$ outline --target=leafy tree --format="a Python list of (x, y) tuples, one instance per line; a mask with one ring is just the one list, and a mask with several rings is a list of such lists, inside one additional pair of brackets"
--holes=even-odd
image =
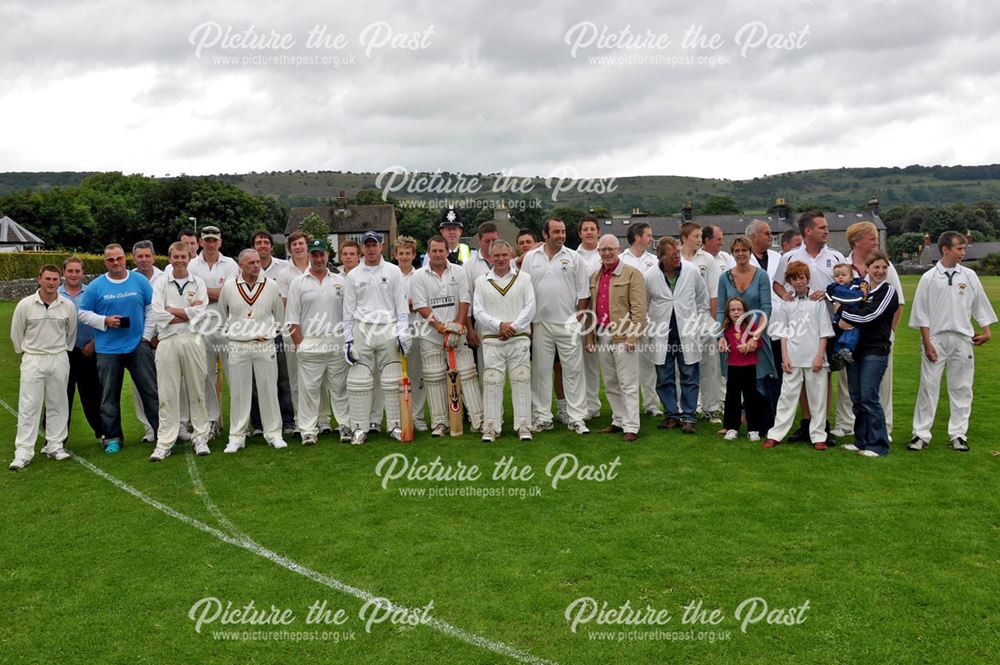
[(742, 210), (733, 198), (728, 196), (709, 196), (705, 204), (695, 211), (697, 215), (719, 215), (742, 214)]
[(895, 262), (900, 262), (908, 258), (913, 258), (922, 250), (924, 243), (924, 233), (910, 232), (889, 237), (887, 243), (888, 247), (887, 250), (891, 260)]
[(991, 253), (980, 260), (976, 270), (981, 275), (1000, 275), (1000, 253)]
[(311, 236), (315, 239), (320, 239), (327, 240), (330, 233), (330, 229), (329, 224), (316, 214), (312, 212), (302, 220), (299, 225), (298, 230)]

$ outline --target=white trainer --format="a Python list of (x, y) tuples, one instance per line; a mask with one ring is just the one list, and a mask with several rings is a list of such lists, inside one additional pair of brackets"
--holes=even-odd
[(390, 437), (393, 439), (402, 442), (402, 430), (398, 427), (394, 427), (390, 432)]
[(352, 445), (361, 445), (366, 442), (367, 434), (364, 430), (358, 430), (354, 432), (354, 433), (351, 441)]
[(758, 442), (760, 441), (760, 437), (759, 432), (755, 431), (750, 431), (748, 434), (748, 439), (753, 442)]
[(842, 448), (847, 451), (853, 452), (857, 452), (860, 450), (854, 443), (843, 444)]
[(30, 461), (15, 457), (8, 467), (10, 471), (18, 471), (24, 469), (30, 462)]
[(442, 424), (437, 424), (432, 428), (431, 433), (431, 437), (442, 437), (447, 433), (448, 429), (446, 425)]
[(301, 442), (303, 446), (311, 446), (317, 444), (317, 436), (314, 434), (303, 434), (301, 438)]
[(60, 448), (47, 452), (46, 454), (48, 458), (58, 461), (62, 461), (70, 458), (72, 456), (63, 448)]
[(589, 434), (590, 432), (589, 428), (582, 421), (572, 422), (569, 426), (568, 424), (568, 429), (580, 435)]
[(199, 456), (203, 456), (210, 455), (211, 451), (207, 442), (203, 439), (199, 439), (194, 441), (194, 450), (195, 454)]
[(267, 441), (268, 445), (276, 449), (282, 449), (287, 448), (287, 443), (282, 439), (275, 439), (277, 440)]
[(236, 442), (230, 441), (225, 447), (223, 452), (229, 454), (235, 453), (239, 451), (244, 448), (245, 442)]
[(518, 433), (519, 439), (521, 441), (531, 441), (533, 437), (530, 428), (526, 427), (520, 429)]
[(161, 461), (170, 456), (172, 452), (172, 448), (165, 448), (157, 446), (152, 453), (149, 458), (149, 462), (157, 462)]
[(738, 432), (735, 430), (729, 430), (724, 434), (724, 439), (729, 441), (736, 440), (738, 436)]

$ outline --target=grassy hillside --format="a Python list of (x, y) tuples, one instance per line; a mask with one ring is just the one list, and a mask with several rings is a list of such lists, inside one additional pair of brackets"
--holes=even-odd
[[(558, 202), (554, 202), (542, 178), (533, 179), (533, 189), (529, 197), (541, 199), (545, 208), (563, 205), (580, 208), (605, 207), (615, 212), (627, 212), (635, 206), (652, 213), (674, 213), (689, 199), (697, 206), (715, 195), (731, 196), (746, 211), (766, 210), (777, 197), (784, 197), (793, 207), (806, 202), (818, 204), (829, 210), (854, 210), (863, 208), (871, 195), (879, 196), (884, 208), (901, 203), (943, 205), (975, 202), (986, 199), (1000, 199), (1000, 168), (990, 165), (969, 167), (848, 168), (800, 171), (738, 181), (677, 176), (648, 175), (616, 179), (614, 191), (602, 194), (568, 191), (559, 195)], [(273, 196), (290, 205), (321, 205), (342, 190), (352, 194), (362, 189), (375, 188), (377, 173), (287, 171), (263, 173), (209, 175), (208, 177), (231, 183), (252, 194)], [(0, 194), (27, 189), (41, 189), (79, 184), (89, 173), (78, 172), (36, 173), (0, 173)], [(510, 198), (510, 194), (492, 192), (495, 179), (490, 175), (471, 174), (457, 177), (480, 178), (480, 191), (476, 194), (451, 196), (455, 198), (493, 199)], [(411, 194), (400, 192), (394, 195), (402, 199), (438, 199), (438, 194)]]

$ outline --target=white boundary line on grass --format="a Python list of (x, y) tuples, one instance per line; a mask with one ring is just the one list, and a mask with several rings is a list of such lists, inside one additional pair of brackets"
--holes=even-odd
[[(177, 511), (106, 472), (85, 459), (71, 452), (72, 457), (86, 469), (148, 505), (181, 522), (212, 536), (221, 541), (243, 549), (270, 561), (275, 564), (334, 590), (353, 596), (364, 601), (379, 601), (379, 597), (363, 589), (355, 587), (313, 570), (259, 544), (237, 531), (238, 537), (231, 536), (197, 519)], [(553, 661), (542, 659), (504, 643), (480, 636), (438, 619), (430, 618), (426, 625), (444, 634), (476, 647), (493, 652), (530, 665), (556, 665)], [(380, 606), (391, 611), (398, 610), (413, 613), (411, 609), (383, 598)], [(15, 412), (1, 399), (0, 404), (17, 416)]]

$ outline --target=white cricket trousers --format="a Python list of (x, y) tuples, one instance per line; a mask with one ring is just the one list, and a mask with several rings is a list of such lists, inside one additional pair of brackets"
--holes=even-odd
[(228, 349), (228, 376), (231, 406), (229, 436), (229, 443), (244, 443), (250, 418), (252, 394), (251, 381), (256, 382), (264, 438), (269, 442), (282, 441), (282, 424), (277, 395), (277, 371), (276, 348), (272, 338), (261, 341), (242, 342), (238, 341), (230, 342)]
[(702, 359), (700, 363), (700, 405), (703, 413), (718, 413), (723, 410), (722, 405), (724, 390), (722, 383), (721, 363), (717, 339), (710, 336), (702, 339)]
[(942, 373), (946, 371), (950, 413), (948, 428), (949, 439), (967, 436), (973, 398), (974, 356), (974, 346), (970, 337), (956, 333), (937, 333), (930, 338), (938, 354), (938, 362), (932, 362), (924, 355), (922, 343), (920, 349), (921, 364), (920, 381), (913, 418), (913, 434), (928, 442), (932, 439), (931, 428), (934, 422), (939, 396)]
[[(804, 384), (811, 414), (825, 414), (827, 409), (827, 379), (829, 371), (826, 367), (815, 373), (809, 368), (794, 367), (792, 373), (782, 373), (782, 385), (774, 422), (766, 437), (781, 442), (790, 431), (794, 422), (799, 402), (799, 397)], [(825, 442), (827, 438), (825, 429), (826, 423), (825, 418), (813, 417), (810, 422), (810, 439), (812, 443)]]
[(68, 423), (69, 411), (67, 389), (70, 368), (68, 354), (64, 352), (56, 354), (45, 354), (23, 353), (20, 370), (18, 422), (15, 443), (15, 457), (29, 462), (34, 456), (43, 404), (46, 413), (45, 435), (46, 443), (44, 450), (48, 452), (61, 449), (68, 436)]
[[(193, 440), (208, 440), (210, 426), (205, 397), (206, 355), (201, 335), (190, 332), (167, 337), (159, 342), (155, 355), (158, 394), (160, 403), (157, 442), (158, 447), (170, 448), (178, 438), (183, 409), (188, 411), (191, 420)], [(190, 409), (181, 408), (186, 397)]]
[(601, 364), (598, 352), (589, 353), (584, 350), (583, 355), (586, 389), (587, 394), (585, 407), (588, 418), (598, 416), (601, 410), (600, 391), (600, 374)]
[(348, 366), (343, 354), (343, 340), (339, 337), (331, 338), (306, 338), (294, 353), (297, 359), (298, 393), (296, 420), (301, 435), (318, 435), (321, 405), (327, 401), (321, 398), (325, 393), (332, 407), (338, 426), (349, 427), (349, 409), (347, 389)]
[(552, 392), (554, 356), (557, 349), (562, 366), (564, 391), (566, 398), (568, 416), (571, 422), (584, 422), (586, 415), (586, 390), (583, 361), (581, 326), (575, 320), (572, 324), (540, 322), (532, 324), (532, 359), (534, 367), (531, 379), (532, 390), (533, 420), (535, 425), (552, 422)]
[(515, 432), (531, 429), (531, 376), (530, 339), (526, 337), (515, 337), (505, 341), (493, 340), (485, 340), (481, 346), (483, 357), (484, 410), (483, 431), (491, 431), (498, 435), (502, 432), (505, 376), (510, 377), (513, 409), (513, 428)]
[(378, 324), (355, 321), (352, 353), (357, 362), (348, 369), (348, 399), (350, 407), (350, 424), (354, 431), (368, 431), (371, 420), (376, 391), (375, 382), (377, 377), (380, 383), (386, 417), (387, 431), (400, 427), (399, 385), (401, 377), (400, 353), (394, 323)]
[[(218, 332), (203, 335), (203, 343), (205, 347), (206, 357), (205, 394), (207, 412), (210, 422), (221, 422), (221, 412), (220, 397), (216, 392), (217, 367), (220, 359), (225, 375), (230, 376), (228, 366), (228, 353), (229, 343), (226, 337)], [(230, 393), (239, 392), (239, 385), (234, 391), (234, 386), (230, 383)], [(248, 394), (247, 398), (249, 402), (251, 396)], [(249, 381), (245, 384), (249, 389)]]
[(627, 433), (638, 434), (640, 426), (640, 416), (639, 387), (636, 381), (639, 371), (642, 353), (638, 350), (626, 351), (624, 342), (614, 342), (611, 336), (599, 333), (597, 337), (598, 350), (605, 387), (605, 394), (612, 409), (612, 424), (622, 428)]

